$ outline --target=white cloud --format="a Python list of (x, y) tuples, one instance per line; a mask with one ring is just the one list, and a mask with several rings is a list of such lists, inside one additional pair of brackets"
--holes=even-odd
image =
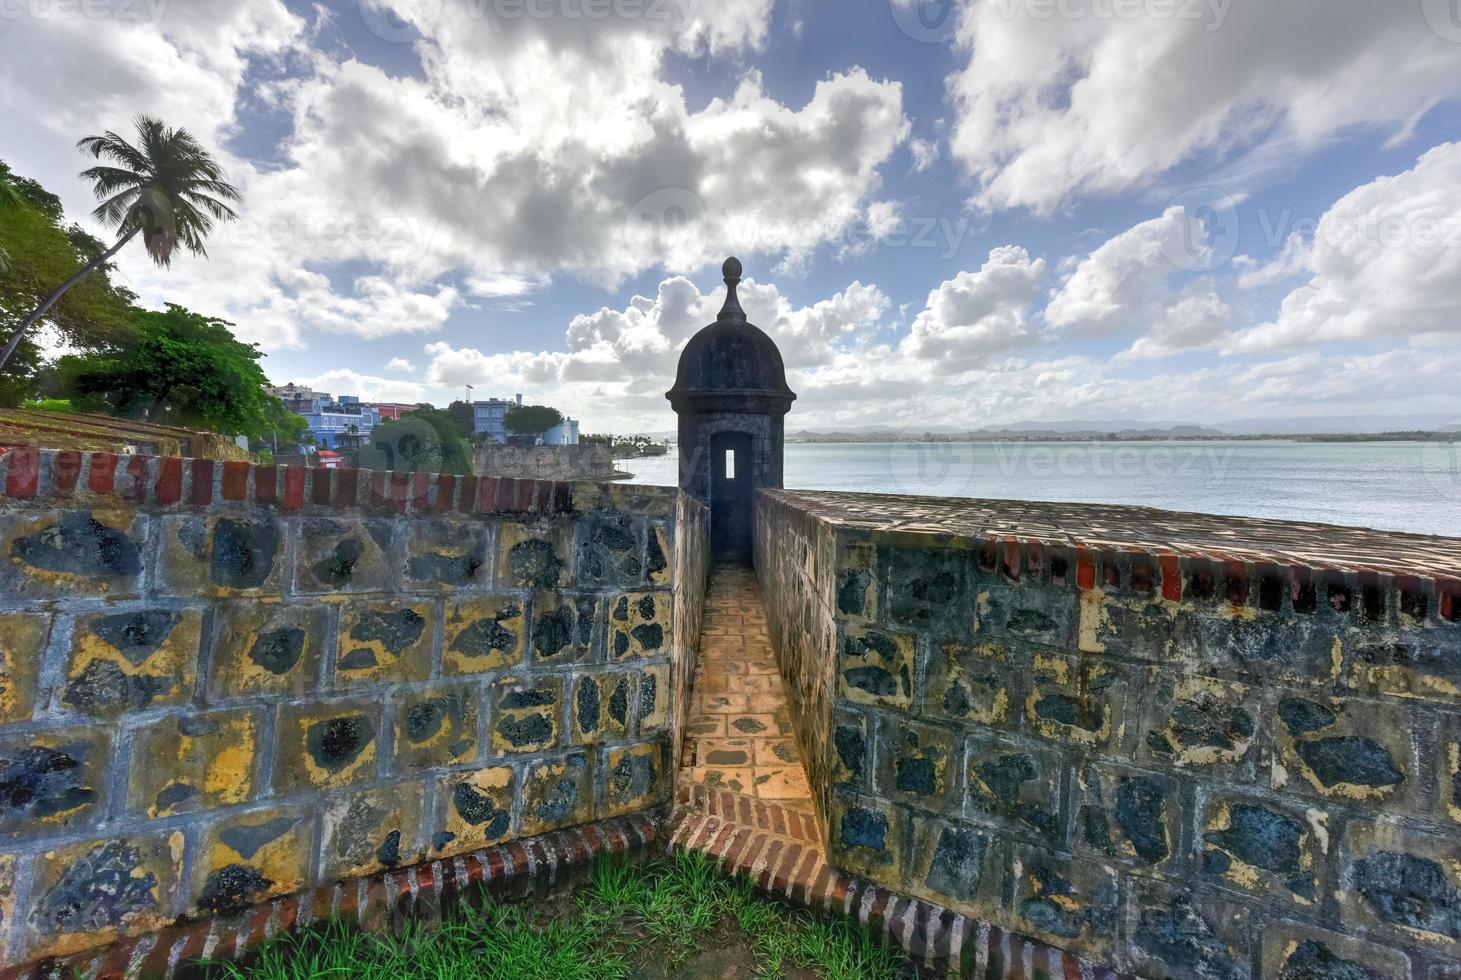
[(1042, 258), (1032, 260), (1024, 248), (1006, 246), (992, 250), (985, 264), (976, 272), (963, 271), (929, 293), (925, 309), (916, 316), (910, 333), (901, 346), (908, 355), (932, 362), (945, 374), (983, 364), (1031, 341), (1028, 310), (1045, 278), (1046, 264)]
[[(1461, 92), (1461, 47), (1430, 28), (1418, 2), (1333, 3), (1329, 0), (1246, 2), (1107, 4), (1070, 0), (985, 0), (966, 6), (956, 36), (970, 60), (948, 83), (957, 116), (950, 151), (979, 182), (978, 199), (988, 207), (1026, 206), (1046, 214), (1079, 197), (1138, 188), (1183, 162), (1202, 158), (1212, 168), (1245, 151), (1260, 157), (1267, 146), (1280, 144), (1287, 161), (1357, 124), (1377, 127), (1385, 134), (1404, 134), (1426, 109)], [(1113, 8), (1134, 11), (1132, 16), (1110, 16)]]
[(1340, 198), (1319, 220), (1311, 244), (1295, 246), (1292, 260), (1312, 277), (1284, 298), (1276, 319), (1235, 334), (1227, 348), (1232, 352), (1251, 352), (1310, 346), (1335, 341), (1398, 339), (1418, 344), (1455, 343), (1461, 331), (1461, 174), (1461, 142), (1439, 145), (1422, 155), (1414, 168), (1393, 176), (1380, 177)]
[(1131, 350), (1135, 356), (1153, 356), (1212, 343), (1227, 325), (1230, 311), (1205, 279), (1193, 281), (1179, 291), (1173, 291), (1172, 281), (1193, 268), (1202, 268), (1211, 252), (1206, 226), (1180, 207), (1170, 207), (1159, 217), (1142, 222), (1106, 241), (1078, 263), (1069, 278), (1055, 291), (1045, 309), (1046, 323), (1066, 337), (1082, 338), (1133, 335), (1148, 337)]
[(407, 373), (414, 373), (417, 367), (408, 359), (401, 357), (394, 357), (387, 361), (385, 368), (388, 371)]
[(909, 141), (909, 148), (914, 160), (914, 171), (919, 172), (924, 171), (938, 159), (940, 150), (936, 142), (920, 138), (916, 138)]
[(356, 395), (366, 401), (380, 401), (410, 403), (419, 403), (427, 400), (427, 387), (411, 382), (368, 375), (347, 369), (334, 369), (309, 378), (297, 379), (299, 383), (307, 385), (317, 391), (323, 391), (338, 395)]

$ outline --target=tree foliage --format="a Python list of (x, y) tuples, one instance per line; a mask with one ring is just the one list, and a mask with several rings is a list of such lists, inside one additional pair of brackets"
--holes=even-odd
[(373, 429), (360, 453), (361, 468), (413, 472), (435, 472), (462, 475), (470, 474), (472, 467), (472, 449), (461, 433), (456, 422), (448, 412), (422, 403), (418, 408), (396, 420), (384, 422)]
[(520, 435), (538, 435), (562, 422), (563, 416), (557, 409), (540, 405), (526, 405), (515, 407), (507, 412), (504, 423), (508, 431)]
[(474, 436), (475, 424), (475, 410), (469, 402), (462, 400), (452, 401), (445, 412), (453, 419), (462, 437), (469, 440)]
[(258, 439), (272, 438), (274, 426), (283, 424), (282, 405), (262, 389), (268, 381), (258, 362), (263, 355), (257, 346), (235, 340), (227, 321), (198, 314), (171, 304), (165, 311), (132, 310), (136, 338), (126, 345), (96, 354), (66, 356), (59, 360), (56, 371), (60, 393), (83, 409), (165, 424), (201, 428), (226, 434), (245, 434)]
[[(65, 223), (60, 200), (35, 181), (15, 174), (0, 161), (0, 336), (6, 336), (54, 287), (104, 251), (104, 244), (75, 225)], [(126, 342), (132, 333), (131, 307), (136, 296), (111, 280), (111, 267), (105, 265), (62, 297), (43, 320), (67, 346), (89, 352)], [(41, 364), (41, 348), (32, 337), (23, 338), (0, 379), (0, 403), (13, 404), (32, 391)]]

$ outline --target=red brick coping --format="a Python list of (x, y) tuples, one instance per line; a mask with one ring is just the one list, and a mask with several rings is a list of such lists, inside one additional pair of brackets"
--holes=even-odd
[(926, 969), (961, 978), (1028, 980), (1043, 976), (1056, 980), (1130, 980), (1127, 975), (934, 904), (899, 894), (862, 878), (839, 871), (826, 863), (816, 828), (780, 804), (698, 784), (679, 787), (675, 812), (665, 832), (665, 848), (706, 854), (721, 863), (730, 875), (751, 879), (757, 888), (789, 903), (819, 913), (853, 917), (876, 932), (884, 932)]
[(642, 853), (659, 839), (661, 817), (651, 811), (520, 840), (369, 877), (349, 880), (261, 904), (239, 915), (205, 919), (65, 957), (46, 959), (1, 971), (0, 980), (67, 978), (90, 980), (173, 978), (204, 959), (239, 959), (253, 952), (274, 935), (332, 918), (353, 919), (366, 929), (381, 928), (394, 919), (416, 916), (430, 918), (440, 913), (442, 904), (483, 888), (495, 894), (516, 897), (570, 883), (583, 874), (598, 855)]
[(274, 506), (287, 510), (368, 507), (396, 512), (480, 514), (570, 512), (573, 508), (573, 482), (345, 469), (325, 469), (255, 464), (248, 462), (71, 451), (47, 451), (23, 447), (0, 451), (0, 495), (12, 499), (75, 500), (79, 503), (104, 501), (162, 506), (204, 506), (222, 502)]

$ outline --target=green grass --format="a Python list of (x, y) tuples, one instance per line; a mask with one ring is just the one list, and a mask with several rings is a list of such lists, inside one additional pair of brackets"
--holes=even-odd
[(296, 980), (351, 977), (366, 980), (453, 980), (460, 977), (499, 980), (614, 980), (644, 975), (673, 976), (707, 951), (744, 950), (744, 972), (763, 978), (781, 978), (792, 968), (831, 980), (889, 980), (916, 975), (908, 961), (856, 923), (844, 920), (824, 921), (757, 895), (748, 882), (726, 878), (714, 863), (696, 854), (645, 864), (600, 858), (588, 883), (573, 896), (508, 905), (493, 903), (481, 911), (461, 910), (437, 925), (411, 922), (395, 933), (366, 933), (337, 921), (303, 934), (279, 937), (246, 964), (217, 963), (207, 973), (217, 980)]

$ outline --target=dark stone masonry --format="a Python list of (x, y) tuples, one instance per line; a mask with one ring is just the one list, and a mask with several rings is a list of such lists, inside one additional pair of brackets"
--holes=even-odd
[(379, 925), (397, 908), (438, 909), (445, 889), (488, 883), (512, 894), (656, 839), (708, 854), (787, 900), (874, 924), (925, 964), (963, 976), (1328, 980), (1461, 979), (1461, 540), (1120, 507), (801, 492), (782, 490), (782, 421), (793, 400), (778, 351), (739, 308), (733, 259), (722, 315), (688, 342), (670, 398), (681, 423), (681, 488), (294, 468), (17, 449), (0, 454), (0, 954), (10, 975), (154, 976), (211, 955), (241, 956), (267, 936), (336, 913)]

